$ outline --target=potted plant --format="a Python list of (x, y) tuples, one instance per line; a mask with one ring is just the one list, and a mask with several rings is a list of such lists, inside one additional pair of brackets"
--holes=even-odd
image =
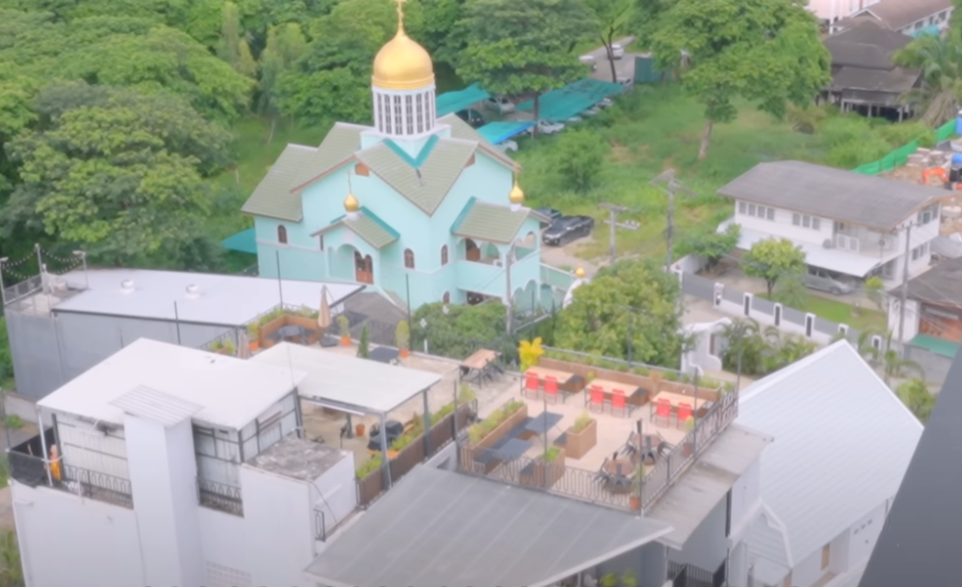
[(637, 577), (635, 571), (631, 569), (624, 572), (621, 578), (622, 587), (637, 587)]
[(351, 343), (350, 322), (348, 318), (342, 314), (338, 316), (337, 320), (340, 332), (340, 342), (342, 346), (349, 346)]
[(259, 340), (259, 336), (260, 326), (257, 322), (253, 322), (247, 325), (247, 330), (249, 337), (249, 347), (251, 352), (255, 352), (259, 350), (260, 345)]
[(602, 576), (599, 583), (600, 587), (618, 587), (618, 578), (617, 574), (613, 573), (608, 573)]
[(410, 327), (407, 321), (402, 320), (397, 325), (395, 335), (395, 343), (399, 350), (401, 359), (409, 356), (410, 352)]
[(567, 456), (573, 459), (580, 459), (596, 445), (597, 441), (597, 423), (587, 412), (583, 412), (566, 432), (565, 437), (565, 452)]
[(358, 351), (357, 356), (361, 358), (369, 358), (369, 333), (367, 325), (364, 325), (361, 330), (359, 342), (358, 347)]
[(634, 473), (632, 479), (632, 486), (631, 493), (629, 497), (629, 506), (632, 511), (639, 511), (641, 508), (641, 491), (643, 484), (645, 469), (644, 464), (639, 464)]

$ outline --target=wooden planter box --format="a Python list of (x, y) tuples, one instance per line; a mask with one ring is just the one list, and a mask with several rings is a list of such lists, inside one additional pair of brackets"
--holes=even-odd
[(556, 458), (550, 462), (546, 462), (540, 457), (532, 461), (521, 473), (519, 477), (519, 482), (523, 485), (542, 488), (550, 488), (564, 476), (566, 467), (565, 458), (565, 451), (563, 448)]
[(528, 407), (525, 402), (518, 410), (509, 416), (500, 424), (474, 446), (468, 446), (463, 449), (461, 455), (463, 466), (472, 472), (475, 468), (475, 454), (480, 455), (483, 451), (478, 449), (488, 449), (500, 441), (510, 431), (528, 417)]
[(564, 451), (565, 455), (573, 459), (580, 459), (596, 445), (597, 441), (597, 421), (592, 419), (588, 425), (579, 433), (574, 433), (570, 427), (566, 432)]
[(288, 325), (299, 326), (310, 332), (303, 342), (306, 345), (312, 345), (318, 343), (324, 333), (318, 326), (316, 319), (298, 315), (288, 314), (275, 319), (262, 326), (259, 331), (258, 340), (261, 349), (267, 349), (278, 343), (269, 337), (275, 333), (283, 327)]

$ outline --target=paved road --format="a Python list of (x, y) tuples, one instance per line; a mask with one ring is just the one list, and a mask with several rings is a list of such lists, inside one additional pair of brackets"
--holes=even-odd
[[(587, 53), (594, 57), (597, 65), (596, 70), (592, 72), (591, 77), (602, 81), (611, 82), (611, 72), (606, 48), (602, 46)], [(635, 54), (631, 53), (626, 53), (622, 59), (615, 60), (615, 65), (618, 77), (625, 77), (634, 78)], [(615, 41), (616, 44), (626, 46), (634, 40), (634, 37), (628, 36)]]

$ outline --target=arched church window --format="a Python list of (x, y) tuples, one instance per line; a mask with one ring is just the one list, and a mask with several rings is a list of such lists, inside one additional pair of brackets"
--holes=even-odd
[(449, 260), (448, 251), (448, 246), (443, 244), (441, 251), (441, 262), (442, 266), (448, 264)]
[(277, 228), (277, 239), (280, 244), (288, 244), (288, 236), (286, 227), (280, 224)]
[(405, 268), (411, 269), (415, 269), (415, 257), (413, 251), (409, 249), (405, 249), (404, 254), (404, 264)]
[(442, 297), (442, 301), (445, 305), (450, 303), (450, 294), (449, 292), (445, 292)]

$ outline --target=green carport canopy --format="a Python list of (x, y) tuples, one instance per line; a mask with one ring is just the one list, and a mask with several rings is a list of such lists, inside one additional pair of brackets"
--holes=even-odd
[[(620, 84), (607, 82), (586, 78), (568, 85), (563, 88), (543, 94), (540, 98), (539, 118), (543, 120), (562, 122), (597, 104), (607, 97), (621, 93), (623, 89)], [(520, 111), (532, 111), (534, 107), (534, 100), (529, 100), (516, 107)]]
[(485, 100), (490, 97), (490, 94), (482, 89), (475, 83), (462, 90), (458, 91), (444, 93), (437, 97), (436, 102), (436, 113), (438, 117), (444, 116), (448, 114), (455, 113), (468, 108), (477, 103)]
[(221, 245), (228, 250), (257, 255), (255, 228), (250, 228), (232, 235), (221, 241)]

